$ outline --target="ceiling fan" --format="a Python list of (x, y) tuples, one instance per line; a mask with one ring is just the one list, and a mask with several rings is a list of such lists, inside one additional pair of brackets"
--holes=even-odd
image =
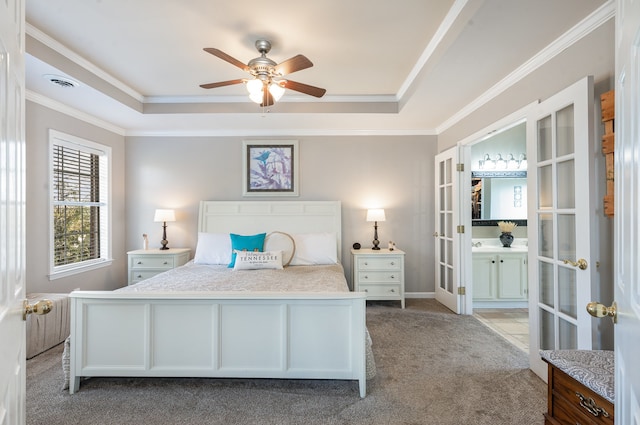
[(204, 48), (205, 51), (249, 73), (254, 78), (244, 79), (238, 79), (200, 85), (200, 87), (207, 89), (220, 87), (242, 83), (245, 83), (250, 95), (251, 100), (263, 106), (271, 106), (284, 95), (285, 88), (320, 98), (327, 90), (283, 78), (284, 76), (313, 66), (312, 62), (304, 56), (299, 54), (278, 64), (265, 56), (271, 49), (271, 43), (266, 40), (256, 40), (255, 46), (261, 56), (251, 60), (245, 64), (216, 48)]

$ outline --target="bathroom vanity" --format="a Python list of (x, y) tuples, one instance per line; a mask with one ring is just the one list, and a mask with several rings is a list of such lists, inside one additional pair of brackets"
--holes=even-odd
[(496, 237), (495, 239), (474, 239), (472, 249), (473, 285), (473, 294), (474, 308), (528, 308), (528, 287), (527, 262), (528, 248), (524, 239), (518, 239), (508, 248), (502, 246)]

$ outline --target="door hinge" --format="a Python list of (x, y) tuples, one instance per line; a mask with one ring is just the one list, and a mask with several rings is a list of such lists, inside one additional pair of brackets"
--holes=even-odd
[(463, 225), (458, 225), (457, 228), (457, 233), (461, 234), (465, 233), (465, 226)]
[(456, 166), (456, 171), (461, 172), (465, 171), (464, 170), (464, 163), (457, 163)]
[(458, 295), (466, 295), (466, 287), (462, 286), (460, 287), (458, 287)]

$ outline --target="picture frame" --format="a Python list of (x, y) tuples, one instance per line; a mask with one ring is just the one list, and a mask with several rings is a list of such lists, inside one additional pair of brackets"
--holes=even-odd
[(243, 140), (243, 196), (299, 196), (299, 167), (298, 163), (299, 151), (297, 140)]

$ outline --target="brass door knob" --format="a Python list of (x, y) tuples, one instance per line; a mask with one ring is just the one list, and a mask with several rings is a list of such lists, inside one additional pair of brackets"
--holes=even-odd
[(30, 314), (36, 314), (41, 315), (48, 314), (52, 310), (53, 306), (53, 301), (46, 299), (38, 301), (34, 304), (29, 304), (28, 300), (23, 300), (23, 320), (26, 320), (26, 317)]
[(617, 305), (615, 301), (610, 307), (608, 307), (598, 302), (589, 302), (586, 307), (588, 313), (592, 316), (598, 318), (607, 317), (611, 317), (614, 324), (617, 323)]
[(580, 259), (574, 262), (575, 261), (568, 260), (564, 259), (566, 260), (563, 260), (564, 264), (569, 264), (582, 270), (586, 270), (588, 266), (587, 261), (583, 259)]

